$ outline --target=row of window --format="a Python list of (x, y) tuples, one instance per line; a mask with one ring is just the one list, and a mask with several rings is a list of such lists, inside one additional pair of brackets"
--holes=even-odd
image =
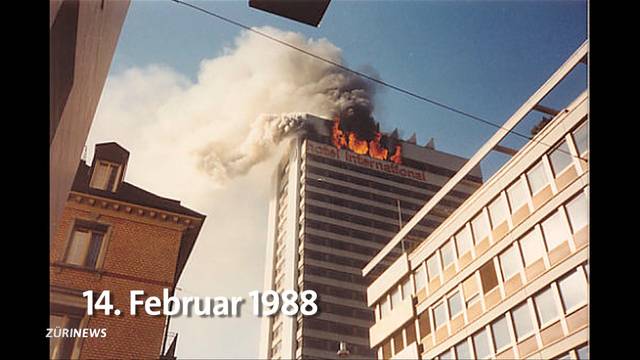
[[(433, 307), (436, 329), (461, 312), (464, 305), (462, 301), (462, 291), (465, 290), (466, 304), (468, 306), (480, 298), (480, 290), (485, 295), (498, 286), (500, 281), (505, 283), (515, 276), (521, 276), (525, 268), (532, 265), (569, 238), (571, 231), (567, 222), (562, 217), (563, 211), (566, 207), (569, 217), (569, 223), (573, 224), (574, 234), (581, 230), (587, 223), (582, 214), (587, 211), (588, 206), (585, 193), (581, 192), (564, 206), (557, 210), (500, 254), (495, 259), (491, 259), (478, 270), (480, 281), (481, 289), (467, 291), (472, 286), (465, 286), (474, 282), (475, 274), (463, 282), (463, 286), (455, 291)], [(448, 305), (448, 314), (445, 309), (445, 305)], [(502, 279), (499, 278), (498, 273), (502, 274)]]
[[(377, 192), (373, 192), (361, 190), (325, 181), (320, 178), (316, 178), (313, 174), (309, 174), (310, 176), (305, 177), (305, 184), (318, 188), (356, 197), (370, 201), (388, 205), (397, 206), (398, 198), (385, 196)], [(451, 210), (459, 206), (459, 202), (453, 202), (443, 199), (432, 211), (432, 215), (445, 218), (450, 214)], [(414, 198), (405, 198), (400, 202), (402, 210), (414, 213), (423, 207), (424, 201), (422, 197), (418, 199)]]
[[(323, 194), (308, 190), (306, 193), (306, 197), (317, 201), (333, 205), (337, 205), (352, 210), (359, 210), (359, 211), (376, 215), (390, 219), (397, 229), (397, 224), (399, 213), (397, 207), (392, 210), (386, 209), (371, 205), (336, 197), (334, 196)], [(440, 217), (435, 221), (425, 217), (417, 224), (429, 227), (433, 227), (439, 225), (445, 218)], [(415, 211), (405, 212), (407, 211), (402, 211), (401, 216), (404, 219), (410, 219), (415, 213)]]
[(386, 244), (389, 240), (388, 236), (383, 236), (379, 234), (374, 233), (351, 228), (339, 225), (328, 223), (318, 220), (306, 218), (303, 225), (319, 230), (336, 234), (355, 238), (360, 240), (367, 241), (371, 241), (382, 244)]
[[(354, 165), (341, 161), (326, 158), (311, 154), (307, 156), (310, 160), (338, 168), (348, 170), (359, 173), (392, 181), (398, 183), (411, 186), (419, 189), (423, 189), (435, 192), (439, 191), (440, 187), (436, 185), (415, 180), (379, 171)], [(457, 191), (452, 191), (451, 196), (456, 197), (463, 201), (470, 195), (468, 193)], [(442, 175), (448, 178), (454, 175), (455, 171), (448, 170), (447, 175), (440, 173), (437, 169), (433, 168), (427, 171), (432, 173)], [(358, 180), (354, 181), (348, 180), (348, 182), (359, 183), (356, 181), (368, 181), (361, 178), (350, 177)], [(483, 180), (480, 179), (474, 179), (479, 183)], [(305, 165), (311, 167), (309, 163)], [(421, 197), (425, 197), (424, 193)]]
[(320, 296), (324, 295), (338, 297), (346, 300), (350, 300), (365, 301), (365, 294), (361, 291), (356, 291), (333, 286), (329, 285), (316, 283), (311, 281), (304, 281), (301, 291), (304, 290), (313, 290), (317, 292)]
[(377, 320), (387, 317), (386, 316), (390, 313), (392, 309), (396, 308), (402, 302), (407, 299), (411, 298), (412, 294), (412, 288), (409, 276), (402, 281), (400, 285), (393, 288), (387, 295), (383, 296), (379, 303), (379, 307), (376, 307)]
[(317, 251), (308, 249), (305, 249), (302, 255), (306, 258), (321, 261), (328, 262), (340, 265), (348, 266), (356, 268), (361, 268), (366, 265), (366, 261), (358, 259), (336, 255)]
[(588, 225), (588, 202), (586, 192), (580, 192), (580, 193), (554, 212), (539, 224), (499, 255), (499, 261), (504, 280), (505, 281), (520, 273), (524, 267), (530, 266), (543, 257), (544, 252), (551, 252), (562, 244), (573, 234), (575, 235)]
[[(558, 242), (558, 233), (562, 234), (561, 241), (567, 240), (569, 233), (568, 228), (548, 225), (551, 224), (556, 225), (560, 223), (556, 217), (562, 210), (562, 206), (555, 213), (542, 222), (541, 228), (547, 230), (540, 231), (538, 226), (522, 237), (495, 258), (490, 260), (480, 267), (478, 271), (464, 281), (461, 286), (438, 302), (429, 309), (433, 312), (434, 326), (436, 330), (442, 326), (446, 325), (448, 321), (453, 319), (464, 310), (480, 299), (482, 294), (486, 295), (498, 286), (500, 282), (505, 283), (515, 276), (521, 276), (524, 269), (544, 257), (545, 253), (552, 251)], [(586, 202), (583, 192), (566, 204), (582, 203), (581, 209), (586, 209)], [(476, 286), (478, 277), (480, 281), (480, 287)], [(576, 232), (582, 229), (576, 227)], [(502, 274), (501, 280), (498, 274)]]
[[(431, 308), (434, 314), (436, 329), (461, 313), (463, 309), (480, 299), (481, 293), (486, 294), (498, 286), (500, 282), (505, 283), (516, 276), (522, 276), (525, 269), (544, 257), (546, 253), (551, 252), (564, 243), (574, 234), (578, 233), (588, 225), (588, 204), (586, 192), (582, 191), (559, 208), (508, 247), (495, 258), (489, 260), (452, 292), (439, 301)], [(376, 307), (377, 320), (383, 318), (394, 308), (394, 299), (400, 300), (410, 295), (412, 288), (410, 279), (406, 278), (382, 297)], [(414, 273), (414, 277), (416, 293), (427, 286), (427, 281), (441, 276), (443, 267), (436, 256), (431, 256), (426, 263), (426, 271), (422, 265)], [(441, 249), (442, 263), (446, 265), (446, 259), (453, 259), (455, 255), (453, 248), (450, 256), (446, 256), (447, 251), (442, 251), (448, 247), (446, 243)], [(477, 275), (481, 281), (478, 289)]]
[[(422, 199), (427, 200), (435, 194), (441, 187), (423, 182), (411, 185), (411, 190), (404, 187), (390, 185), (376, 181), (366, 179), (339, 172), (329, 170), (311, 165), (307, 165), (305, 170), (309, 178), (328, 178), (342, 181), (346, 183), (369, 189), (373, 189), (396, 195), (402, 196), (415, 199)], [(464, 201), (471, 194), (458, 191), (452, 191), (449, 195), (449, 199), (443, 200), (450, 206), (455, 207)], [(385, 179), (403, 184), (405, 178), (398, 177), (394, 178)], [(451, 201), (454, 197), (458, 201)], [(383, 173), (377, 173), (378, 176)], [(427, 190), (428, 193), (422, 192)]]
[(360, 285), (365, 285), (365, 278), (358, 274), (354, 274), (342, 271), (338, 271), (326, 268), (317, 267), (312, 265), (307, 264), (304, 267), (303, 271), (305, 275), (313, 275), (328, 278)]
[(318, 304), (319, 313), (329, 313), (341, 316), (348, 317), (356, 318), (362, 320), (373, 321), (373, 311), (332, 303), (320, 300)]
[(417, 337), (415, 324), (411, 323), (403, 329), (397, 331), (386, 341), (381, 345), (383, 359), (391, 359), (392, 354), (397, 354), (405, 348), (416, 341)]
[[(394, 233), (399, 230), (397, 222), (396, 224), (375, 220), (370, 218), (347, 213), (318, 206), (308, 204), (305, 206), (307, 213), (328, 217), (334, 219), (339, 219), (339, 220), (372, 228), (373, 231), (380, 230)], [(414, 227), (413, 231), (419, 238), (426, 238), (429, 233), (415, 229)], [(427, 221), (427, 223), (433, 227), (437, 226), (438, 224), (432, 221)]]
[[(472, 358), (483, 359), (495, 356), (530, 338), (540, 331), (545, 329), (561, 320), (584, 306), (588, 304), (588, 278), (583, 270), (582, 266), (569, 272), (534, 295), (492, 321), (492, 322), (475, 333), (439, 355), (436, 359), (468, 359)], [(519, 354), (524, 357), (529, 354)]]
[[(584, 264), (570, 271), (532, 296), (498, 317), (471, 336), (459, 342), (439, 355), (436, 359), (483, 359), (497, 355), (534, 336), (539, 332), (564, 319), (588, 304), (588, 264)], [(448, 310), (442, 303), (440, 308), (425, 311), (418, 316), (417, 327), (415, 321), (410, 322), (381, 344), (383, 359), (388, 359), (401, 351), (408, 345), (419, 339), (432, 335), (438, 328), (446, 324), (448, 313), (455, 313), (460, 314), (463, 310), (460, 295), (448, 298), (453, 302), (448, 302)], [(418, 337), (415, 330), (419, 332)]]
[(289, 164), (287, 163), (282, 169), (280, 174), (281, 178), (280, 191), (278, 202), (277, 223), (276, 229), (277, 235), (274, 246), (274, 254), (275, 252), (274, 262), (275, 266), (273, 279), (274, 283), (272, 288), (277, 291), (282, 291), (284, 287), (283, 285), (284, 279), (284, 262), (286, 245), (284, 242), (287, 234), (286, 227), (286, 212), (288, 205), (288, 178)]
[(326, 332), (344, 335), (348, 336), (363, 337), (367, 337), (369, 333), (369, 329), (367, 328), (349, 324), (345, 324), (331, 321), (323, 320), (316, 318), (304, 318), (303, 323), (304, 328), (312, 329)]
[(333, 239), (325, 237), (307, 233), (304, 238), (304, 243), (314, 244), (340, 250), (347, 251), (368, 255), (373, 257), (379, 250), (379, 248), (377, 248), (359, 245), (337, 239)]
[[(417, 291), (426, 288), (429, 282), (441, 278), (444, 271), (452, 267), (460, 269), (460, 259), (473, 252), (474, 246), (488, 239), (492, 230), (504, 228), (503, 234), (514, 224), (509, 224), (510, 216), (528, 205), (532, 196), (548, 183), (544, 157), (535, 164), (504, 191), (497, 196), (482, 210), (459, 230), (414, 271), (414, 280)], [(550, 252), (565, 240), (570, 233), (575, 233), (588, 223), (588, 208), (586, 195), (582, 194), (566, 205), (566, 215), (569, 219), (569, 224), (564, 221), (565, 213), (559, 210), (542, 223), (542, 229), (547, 248)], [(589, 123), (585, 121), (558, 143), (548, 155), (553, 172), (558, 176), (574, 164), (572, 154), (576, 154), (585, 158), (588, 154), (587, 128)], [(545, 250), (540, 232), (535, 230), (528, 233), (520, 243), (525, 266), (529, 266), (540, 257)], [(516, 257), (517, 245), (511, 251), (503, 255), (505, 281), (519, 270)], [(569, 147), (570, 141), (576, 145)], [(488, 275), (488, 283), (493, 282)], [(487, 275), (493, 270), (488, 268)]]
[[(471, 251), (474, 246), (489, 238), (491, 231), (502, 227), (509, 226), (510, 215), (514, 214), (527, 205), (532, 197), (549, 183), (549, 179), (544, 161), (540, 160), (528, 171), (497, 196), (468, 223), (455, 233), (453, 237), (442, 245), (426, 262), (427, 273), (416, 271), (416, 281), (419, 289), (426, 286), (427, 281), (438, 277), (443, 270), (454, 264), (455, 260), (461, 258)], [(588, 144), (586, 140), (588, 123), (585, 122), (561, 141), (548, 155), (551, 168), (556, 177), (574, 164), (568, 140), (572, 138), (577, 147), (574, 152), (584, 157), (588, 151)], [(588, 214), (584, 202), (580, 202), (569, 206), (571, 219), (575, 227), (580, 227), (588, 221)], [(549, 238), (551, 248), (555, 247), (555, 242), (562, 240), (563, 233), (557, 228), (562, 226), (559, 215), (545, 224), (545, 229), (557, 235)], [(578, 205), (581, 209), (575, 209)]]

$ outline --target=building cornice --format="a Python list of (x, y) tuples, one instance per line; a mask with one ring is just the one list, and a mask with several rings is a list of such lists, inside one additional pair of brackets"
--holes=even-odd
[(98, 210), (107, 210), (131, 216), (136, 216), (147, 221), (155, 221), (169, 225), (185, 226), (187, 228), (193, 228), (201, 226), (203, 220), (195, 217), (155, 208), (135, 204), (75, 191), (71, 191), (68, 198), (69, 204), (74, 204), (83, 205), (96, 208)]

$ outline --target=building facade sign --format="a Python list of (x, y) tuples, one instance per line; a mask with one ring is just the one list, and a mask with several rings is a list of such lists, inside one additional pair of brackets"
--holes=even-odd
[(309, 140), (306, 141), (307, 152), (327, 158), (335, 159), (341, 161), (351, 163), (355, 165), (390, 174), (420, 181), (426, 182), (425, 172), (420, 170), (407, 167), (393, 163), (388, 161), (378, 160), (365, 155), (360, 155), (344, 149), (338, 149), (332, 146), (323, 144)]

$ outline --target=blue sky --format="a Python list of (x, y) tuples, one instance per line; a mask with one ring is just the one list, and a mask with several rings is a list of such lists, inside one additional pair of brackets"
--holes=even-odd
[[(348, 66), (367, 73), (371, 67), (385, 81), (501, 125), (587, 38), (587, 7), (585, 1), (438, 1), (332, 1), (318, 29), (249, 8), (247, 0), (235, 1), (201, 1), (196, 4), (249, 26), (269, 26), (302, 33), (311, 38), (325, 38), (339, 47)], [(240, 178), (228, 189), (216, 190), (199, 183), (171, 146), (182, 136), (162, 122), (149, 134), (148, 123), (164, 117), (159, 117), (165, 100), (175, 93), (181, 94), (181, 82), (165, 72), (128, 72), (133, 68), (138, 69), (161, 64), (196, 83), (201, 60), (215, 58), (232, 45), (242, 29), (169, 1), (132, 1), (118, 44), (107, 83), (93, 125), (88, 144), (104, 141), (117, 141), (133, 152), (126, 180), (158, 194), (182, 200), (208, 216), (179, 285), (196, 295), (244, 296), (248, 291), (260, 288), (263, 280), (267, 198), (263, 178)], [(374, 115), (386, 131), (399, 128), (405, 138), (416, 132), (419, 144), (424, 144), (433, 136), (438, 149), (466, 157), (472, 156), (496, 129), (382, 87), (377, 93)], [(259, 319), (245, 316), (241, 319), (174, 319), (171, 328), (181, 333), (177, 355), (192, 358), (250, 358), (258, 356)], [(542, 101), (547, 106), (562, 108), (585, 88), (586, 70), (583, 66), (560, 86), (553, 97)], [(482, 164), (484, 174), (491, 173), (506, 157), (498, 155)], [(517, 130), (527, 135), (530, 126), (541, 117), (536, 112)], [(177, 109), (177, 119), (170, 111), (172, 124), (183, 124)], [(506, 144), (521, 145), (523, 141), (510, 136)], [(164, 142), (156, 138), (157, 133), (163, 136)]]
[[(313, 38), (325, 37), (342, 49), (347, 66), (360, 70), (372, 66), (383, 80), (501, 124), (510, 116), (587, 37), (587, 16), (586, 3), (581, 1), (343, 1), (333, 0), (318, 29), (250, 8), (247, 1), (200, 1), (195, 4), (250, 26), (268, 25), (299, 32)], [(240, 32), (239, 28), (169, 1), (133, 1), (118, 44), (111, 71), (116, 73), (130, 67), (152, 64), (165, 64), (195, 80), (200, 61), (220, 54)], [(495, 129), (411, 98), (390, 89), (382, 89), (378, 92), (375, 115), (385, 129), (399, 128), (406, 137), (416, 130), (420, 144), (434, 136), (438, 149), (464, 156), (471, 156)], [(561, 99), (546, 103), (563, 105), (584, 86), (585, 74), (571, 78), (574, 84), (564, 86)]]

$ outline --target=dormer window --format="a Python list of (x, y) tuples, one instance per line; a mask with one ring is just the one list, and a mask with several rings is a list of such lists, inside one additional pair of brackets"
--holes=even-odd
[(98, 160), (98, 162), (94, 168), (93, 173), (90, 184), (91, 187), (97, 189), (114, 192), (116, 191), (122, 167), (118, 164), (109, 162), (102, 160)]

